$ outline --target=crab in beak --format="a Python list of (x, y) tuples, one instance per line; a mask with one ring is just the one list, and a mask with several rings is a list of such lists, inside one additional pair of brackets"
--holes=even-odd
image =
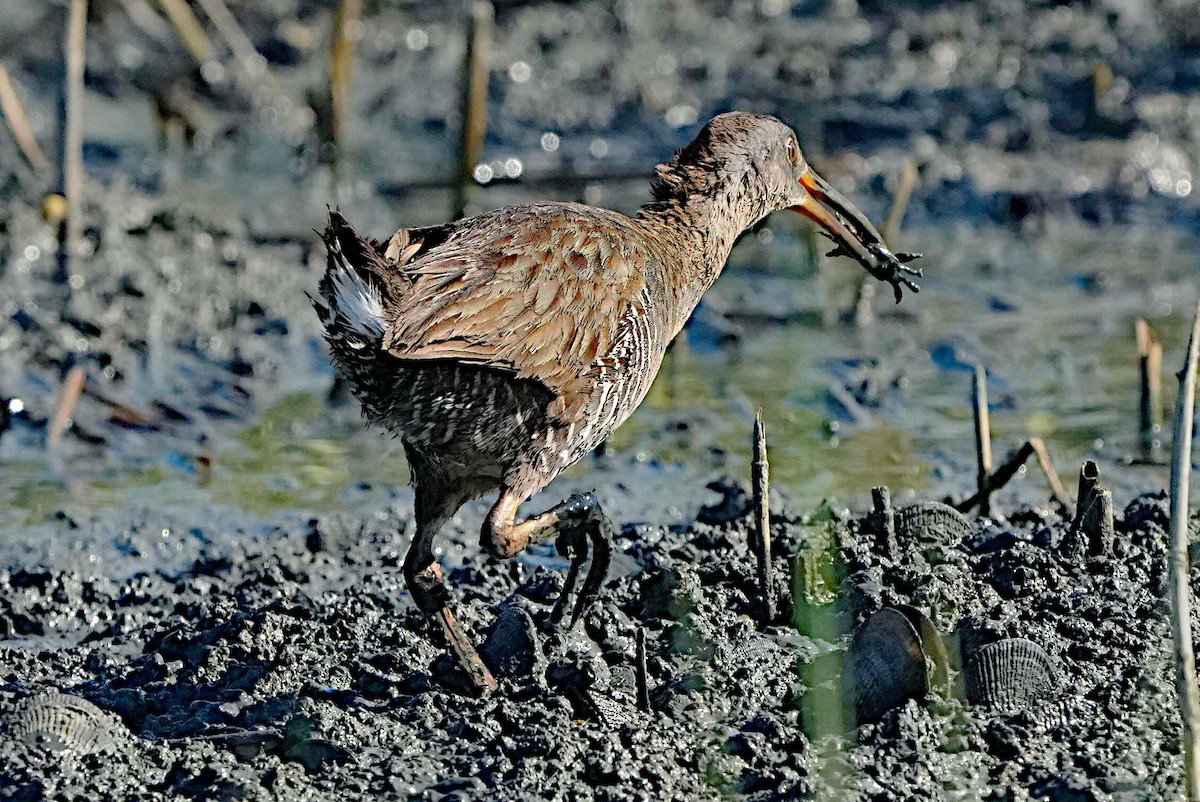
[(919, 258), (920, 254), (890, 251), (880, 234), (864, 215), (805, 163), (796, 180), (804, 192), (804, 198), (791, 208), (820, 225), (824, 234), (835, 242), (835, 247), (827, 256), (848, 256), (854, 259), (876, 278), (892, 285), (897, 304), (901, 300), (903, 287), (918, 293), (919, 287), (910, 277), (921, 277), (922, 271), (918, 268), (909, 268), (907, 263)]

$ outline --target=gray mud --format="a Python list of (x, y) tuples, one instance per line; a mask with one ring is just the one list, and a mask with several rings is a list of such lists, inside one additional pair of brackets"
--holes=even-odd
[[(483, 501), (467, 506), (440, 543), (461, 619), (495, 662), (502, 690), (483, 703), (466, 696), (435, 629), (410, 605), (400, 574), (412, 507), (399, 445), (361, 426), (356, 408), (338, 393), (307, 299), (323, 263), (314, 229), (331, 201), (373, 236), (444, 219), (448, 192), (411, 187), (450, 173), (462, 26), (437, 2), (368, 9), (350, 134), (334, 181), (304, 100), (321, 86), (328, 42), (327, 2), (230, 3), (282, 87), (265, 106), (223, 76), (190, 63), (169, 29), (139, 29), (111, 3), (95, 3), (89, 50), (85, 271), (74, 294), (55, 278), (56, 232), (40, 212), (48, 177), (29, 172), (3, 136), (0, 140), (0, 799), (526, 799), (1165, 800), (1180, 795), (1180, 748), (1164, 594), (1164, 467), (1135, 463), (1133, 319), (1148, 315), (1176, 365), (1185, 315), (1197, 290), (1195, 165), (1200, 39), (1189, 3), (676, 2), (651, 15), (645, 2), (501, 3), (486, 162), (499, 170), (513, 157), (527, 173), (647, 173), (711, 113), (736, 106), (777, 114), (797, 126), (810, 159), (875, 220), (884, 213), (903, 159), (921, 173), (899, 245), (928, 253), (923, 293), (859, 328), (851, 322), (858, 275), (822, 258), (813, 237), (777, 218), (746, 239), (669, 357), (647, 402), (599, 455), (557, 481), (530, 510), (592, 487), (621, 527), (613, 575), (579, 630), (555, 634), (546, 620), (566, 566), (550, 546), (501, 565), (476, 548)], [(1120, 508), (1115, 541), (1091, 556), (1047, 504), (1039, 478), (1021, 475), (996, 498), (997, 520), (971, 520), (968, 532), (900, 530), (892, 545), (863, 511), (868, 489), (887, 483), (898, 506), (974, 491), (968, 376), (975, 361), (989, 367), (997, 454), (1041, 435), (1068, 480), (1086, 456), (1097, 460)], [(920, 677), (930, 692), (857, 723), (851, 635), (878, 608), (919, 610), (945, 644), (944, 677)], [(40, 1), (5, 0), (0, 37), (42, 143), (51, 144), (59, 32)], [(746, 476), (750, 422), (761, 405), (771, 434), (777, 621), (760, 623), (744, 493), (720, 475)], [(479, 207), (553, 196), (633, 210), (646, 196), (642, 180), (554, 186), (493, 185), (474, 197)], [(170, 85), (184, 86), (195, 104), (185, 141), (159, 146), (152, 109)], [(84, 367), (86, 387), (63, 441), (48, 454), (44, 442), (65, 373)], [(979, 692), (982, 654), (1022, 653), (1011, 683)], [(638, 708), (638, 634), (645, 636), (650, 710)]]
[[(449, 537), (449, 551), (464, 555), (452, 573), (465, 626), (482, 637), (500, 619), (510, 632), (503, 648), (483, 648), (502, 673), (500, 691), (486, 702), (473, 699), (441, 650), (440, 637), (406, 597), (398, 566), (406, 544), (407, 509), (381, 509), (366, 522), (298, 520), (255, 536), (218, 526), (166, 535), (145, 525), (119, 533), (130, 555), (159, 553), (162, 570), (97, 574), (87, 555), (106, 549), (111, 521), (82, 523), (52, 567), (13, 568), (0, 573), (0, 624), (6, 636), (0, 687), (7, 713), (0, 791), (4, 798), (247, 799), (719, 799), (1167, 799), (1180, 792), (1179, 743), (1165, 597), (1165, 501), (1151, 495), (1131, 501), (1107, 553), (1091, 556), (1054, 514), (1025, 510), (1004, 524), (978, 520), (966, 534), (900, 527), (894, 553), (880, 557), (874, 519), (847, 519), (830, 511), (804, 519), (773, 517), (779, 619), (761, 628), (743, 492), (727, 484), (728, 497), (688, 527), (626, 527), (617, 540), (618, 568), (595, 607), (574, 632), (555, 633), (547, 621), (562, 567), (546, 548), (541, 565), (481, 559), (461, 528)], [(873, 610), (903, 604), (922, 610), (948, 645), (949, 682), (855, 727), (843, 663), (848, 633)], [(962, 687), (963, 667), (982, 647), (1004, 638), (1027, 638), (1047, 652), (1051, 669), (1035, 696), (1003, 710), (969, 704)], [(19, 702), (49, 688), (67, 690), (106, 711), (107, 738), (55, 751), (15, 732)], [(650, 710), (637, 707), (636, 641), (645, 632)]]

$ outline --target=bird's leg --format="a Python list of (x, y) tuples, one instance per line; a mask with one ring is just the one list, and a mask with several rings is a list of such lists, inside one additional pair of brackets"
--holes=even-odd
[(437, 616), (444, 635), (459, 665), (466, 671), (478, 693), (485, 696), (497, 689), (496, 681), (459, 625), (449, 605), (449, 598), (441, 568), (432, 552), (432, 541), (446, 518), (440, 514), (430, 518), (424, 514), (422, 499), (424, 495), (418, 486), (417, 501), (417, 523), (416, 532), (405, 558), (404, 573), (406, 584), (414, 601), (422, 612)]
[[(613, 525), (592, 493), (576, 494), (545, 512), (519, 523), (515, 522), (516, 511), (527, 496), (505, 487), (484, 523), (481, 540), (483, 547), (498, 558), (505, 559), (516, 555), (531, 543), (542, 542), (557, 535), (557, 551), (571, 561), (561, 594), (552, 613), (552, 620), (557, 624), (565, 616), (572, 594), (575, 598), (570, 613), (570, 626), (574, 625), (596, 597), (607, 575), (612, 549)], [(574, 588), (583, 564), (590, 558), (590, 565), (577, 595)]]

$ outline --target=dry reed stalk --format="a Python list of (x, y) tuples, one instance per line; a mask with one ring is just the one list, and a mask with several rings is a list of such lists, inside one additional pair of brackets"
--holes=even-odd
[(982, 515), (990, 515), (990, 492), (988, 479), (993, 469), (993, 462), (991, 446), (991, 437), (987, 389), (987, 375), (983, 365), (976, 365), (973, 373), (972, 387), (977, 465), (977, 480), (978, 506)]
[(158, 0), (160, 4), (184, 45), (189, 52), (198, 63), (203, 63), (208, 59), (212, 51), (211, 41), (192, 10), (185, 0)]
[(363, 0), (341, 0), (334, 19), (333, 41), (330, 56), (328, 82), (328, 100), (331, 117), (331, 132), (334, 146), (341, 147), (349, 113), (350, 97), (355, 65), (357, 37), (357, 29), (360, 23)]
[(1158, 457), (1159, 437), (1163, 423), (1162, 394), (1162, 346), (1148, 322), (1143, 319), (1137, 319), (1135, 329), (1139, 362), (1139, 438), (1143, 458), (1152, 461)]
[(769, 466), (765, 428), (760, 408), (756, 414), (753, 432), (752, 482), (755, 517), (755, 532), (754, 545), (757, 557), (758, 580), (765, 625), (769, 624), (775, 617), (771, 552), (771, 538), (769, 508)]
[(468, 195), (474, 168), (482, 156), (487, 123), (487, 97), (495, 14), (492, 3), (481, 0), (472, 4), (468, 22), (460, 104), (461, 119), (459, 172), (454, 195), (452, 216), (456, 219), (464, 215), (468, 202)]
[(75, 259), (79, 256), (83, 232), (82, 201), (84, 178), (82, 155), (84, 112), (83, 102), (86, 47), (87, 0), (70, 0), (64, 44), (65, 56), (65, 81), (62, 125), (63, 129), (62, 185), (67, 207), (63, 238), (60, 248), (60, 271), (73, 289), (81, 285), (82, 275), (76, 271)]
[(49, 453), (55, 451), (71, 423), (74, 412), (83, 391), (86, 374), (83, 366), (75, 366), (69, 370), (64, 380), (56, 409), (48, 425), (46, 441), (46, 448)]
[(0, 109), (17, 144), (25, 158), (34, 169), (42, 170), (47, 166), (48, 160), (38, 144), (34, 135), (19, 95), (8, 71), (4, 64), (0, 62)]
[(1189, 498), (1197, 369), (1200, 358), (1200, 304), (1198, 304), (1189, 342), (1184, 369), (1179, 375), (1180, 388), (1177, 401), (1173, 435), (1170, 492), (1170, 524), (1169, 591), (1177, 664), (1177, 689), (1184, 732), (1185, 773), (1189, 802), (1200, 802), (1200, 688), (1198, 688), (1192, 634), (1189, 546)]

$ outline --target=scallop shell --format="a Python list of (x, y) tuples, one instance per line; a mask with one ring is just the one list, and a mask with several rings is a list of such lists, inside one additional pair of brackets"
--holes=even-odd
[(1003, 709), (1019, 709), (1055, 696), (1060, 685), (1049, 655), (1038, 644), (1023, 638), (1011, 638), (998, 641), (979, 649), (968, 662), (965, 674), (965, 685), (968, 701), (975, 705)]
[(642, 718), (642, 714), (633, 706), (593, 691), (583, 691), (582, 695), (586, 702), (584, 706), (589, 718), (604, 724), (611, 729), (617, 729), (623, 726), (636, 725)]
[(896, 512), (896, 530), (902, 536), (925, 542), (952, 543), (957, 542), (973, 531), (973, 527), (966, 517), (950, 506), (936, 502), (927, 502), (904, 507)]
[(111, 718), (92, 703), (80, 697), (56, 692), (45, 692), (26, 697), (11, 704), (0, 718), (0, 731), (12, 738), (54, 752), (67, 752), (90, 753), (102, 750), (112, 744), (114, 732)]
[(902, 612), (892, 608), (884, 608), (874, 614), (856, 630), (849, 648), (848, 666), (856, 716), (859, 723), (873, 721), (910, 698), (921, 698), (928, 692), (928, 678), (923, 650), (918, 632)]

